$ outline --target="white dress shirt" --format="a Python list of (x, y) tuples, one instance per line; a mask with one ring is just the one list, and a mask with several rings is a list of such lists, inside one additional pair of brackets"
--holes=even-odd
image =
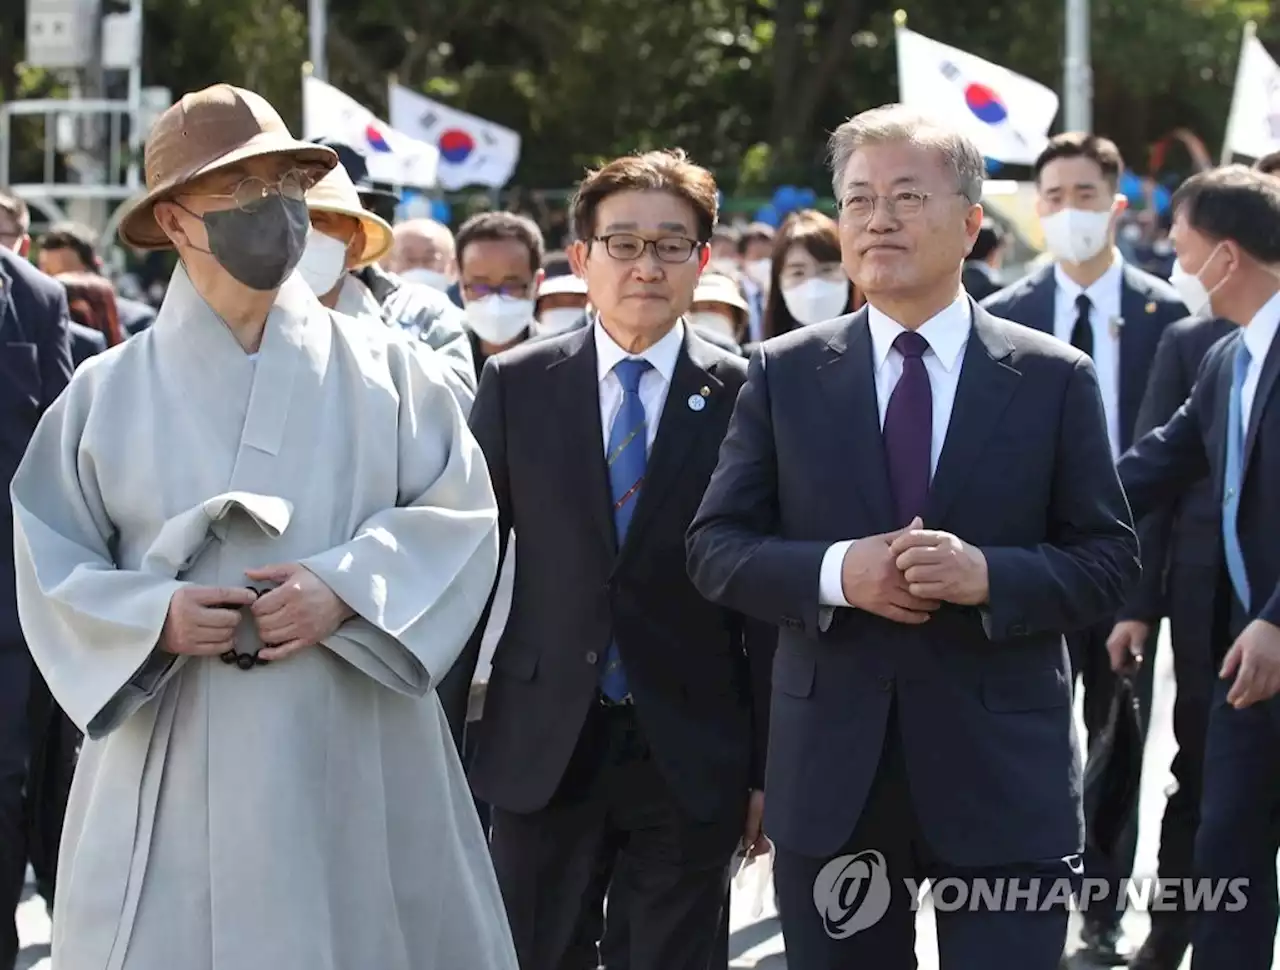
[(1280, 291), (1263, 306), (1243, 330), (1242, 338), (1251, 358), (1246, 373), (1242, 391), (1241, 412), (1243, 433), (1247, 434), (1251, 413), (1263, 367), (1272, 344), (1280, 327)]
[[(917, 332), (930, 344), (922, 359), (931, 385), (932, 416), (931, 476), (936, 469), (945, 441), (962, 368), (963, 353), (967, 345), (972, 325), (970, 303), (966, 294), (961, 293), (957, 300), (922, 325)], [(882, 430), (889, 401), (903, 370), (903, 357), (893, 346), (895, 339), (907, 329), (872, 306), (868, 313), (880, 423)], [(824, 555), (820, 577), (820, 605), (829, 607), (850, 605), (843, 595), (841, 571), (844, 557), (853, 540), (834, 543)]]
[(1067, 276), (1060, 266), (1055, 266), (1055, 301), (1054, 334), (1064, 342), (1071, 343), (1072, 333), (1079, 313), (1076, 301), (1083, 292), (1090, 300), (1090, 321), (1093, 338), (1093, 360), (1098, 379), (1114, 461), (1120, 458), (1120, 346), (1118, 329), (1113, 330), (1112, 322), (1122, 320), (1123, 262), (1121, 256), (1116, 253), (1110, 266), (1103, 275), (1088, 287), (1083, 288)]
[(638, 391), (646, 416), (647, 452), (651, 452), (674, 371), (684, 340), (684, 324), (681, 320), (663, 337), (638, 355), (632, 354), (620, 347), (596, 319), (593, 325), (598, 367), (599, 393), (603, 439), (602, 447), (607, 453), (612, 424), (621, 408), (624, 392), (621, 383), (613, 369), (620, 360), (638, 356), (648, 361), (651, 366), (641, 377)]

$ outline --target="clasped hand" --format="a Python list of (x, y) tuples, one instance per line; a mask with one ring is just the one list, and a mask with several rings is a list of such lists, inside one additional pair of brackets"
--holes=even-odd
[(172, 597), (160, 639), (160, 648), (171, 653), (198, 656), (218, 656), (233, 646), (234, 635), (241, 618), (240, 609), (248, 605), (263, 646), (259, 658), (269, 661), (283, 659), (330, 636), (354, 613), (321, 579), (296, 562), (246, 571), (246, 577), (253, 581), (277, 583), (276, 589), (257, 597), (252, 591), (242, 587), (229, 588), (190, 586), (182, 588)]
[(847, 601), (855, 607), (906, 624), (922, 624), (945, 602), (961, 605), (979, 605), (987, 601), (988, 585), (986, 560), (981, 551), (949, 533), (923, 529), (923, 521), (918, 517), (904, 529), (856, 540), (847, 550), (842, 565), (842, 586)]

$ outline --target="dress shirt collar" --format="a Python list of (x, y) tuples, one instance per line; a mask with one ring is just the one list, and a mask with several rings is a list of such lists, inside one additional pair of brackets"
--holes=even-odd
[[(946, 371), (950, 372), (956, 365), (967, 340), (971, 327), (971, 305), (968, 295), (962, 291), (955, 301), (922, 325), (917, 332), (926, 339), (930, 348)], [(873, 345), (875, 367), (877, 371), (884, 365), (895, 339), (907, 329), (880, 311), (873, 305), (869, 305), (868, 322)]]
[(1280, 292), (1277, 292), (1267, 303), (1263, 305), (1243, 330), (1242, 338), (1252, 360), (1258, 362), (1259, 366), (1264, 362), (1280, 326)]
[[(666, 383), (670, 384), (684, 340), (685, 332), (682, 318), (666, 335), (638, 355), (649, 362)], [(598, 380), (602, 382), (620, 360), (635, 356), (619, 346), (603, 327), (597, 315), (593, 324), (593, 335), (596, 347), (598, 371)]]
[(1105, 305), (1112, 302), (1119, 297), (1123, 283), (1123, 259), (1118, 250), (1113, 250), (1113, 261), (1105, 272), (1088, 287), (1082, 287), (1068, 276), (1059, 264), (1054, 264), (1054, 276), (1056, 285), (1073, 303), (1082, 293), (1088, 296), (1092, 305), (1097, 307), (1101, 301)]

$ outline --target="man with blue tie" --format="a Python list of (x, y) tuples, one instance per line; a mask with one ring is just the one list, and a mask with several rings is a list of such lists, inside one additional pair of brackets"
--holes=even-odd
[[(504, 351), (487, 360), (470, 421), (485, 454), (500, 512), (500, 537), (514, 531), (515, 574), (510, 615), (494, 654), (484, 706), (470, 776), (475, 793), (492, 807), (492, 851), (522, 970), (564, 970), (575, 959), (582, 927), (598, 923), (601, 872), (612, 872), (608, 935), (630, 970), (702, 970), (727, 963), (721, 918), (736, 846), (760, 850), (769, 669), (776, 632), (706, 600), (694, 589), (685, 569), (684, 536), (713, 469), (746, 368), (742, 359), (703, 340), (685, 322), (717, 218), (717, 191), (712, 175), (676, 152), (653, 152), (615, 160), (583, 180), (571, 208), (577, 236), (568, 253), (597, 311), (590, 326)], [(441, 688), (442, 698), (466, 697), (453, 683), (470, 684), (484, 619)]]
[[(974, 303), (961, 289), (962, 266), (982, 224), (983, 155), (967, 137), (896, 105), (857, 115), (832, 134), (831, 153), (844, 268), (869, 302), (858, 312), (765, 341), (753, 358), (715, 471), (689, 535), (689, 565), (695, 584), (709, 599), (780, 627), (774, 667), (765, 828), (778, 850), (774, 871), (789, 965), (801, 970), (901, 970), (916, 967), (913, 882), (949, 880), (973, 902), (978, 879), (1070, 889), (1082, 849), (1081, 779), (1064, 634), (1090, 626), (1117, 608), (1138, 573), (1137, 543), (1111, 455), (1096, 374), (1088, 356), (1049, 335), (997, 318)], [(936, 912), (941, 970), (1002, 967), (1057, 970), (1069, 918), (1064, 894), (1055, 899), (1045, 897)]]
[(1196, 915), (1192, 946), (1194, 970), (1264, 970), (1271, 967), (1278, 910), (1275, 860), (1279, 844), (1275, 820), (1280, 810), (1280, 620), (1280, 339), (1280, 180), (1238, 165), (1192, 176), (1175, 194), (1173, 239), (1178, 255), (1172, 280), (1194, 311), (1206, 310), (1239, 324), (1239, 331), (1219, 341), (1206, 355), (1190, 397), (1167, 424), (1143, 437), (1119, 462), (1119, 472), (1135, 514), (1142, 515), (1176, 498), (1206, 474), (1214, 485), (1221, 512), (1221, 553), (1215, 604), (1215, 631), (1220, 677), (1209, 719), (1200, 820), (1195, 850), (1197, 876), (1219, 879), (1247, 879), (1246, 905), (1205, 910)]

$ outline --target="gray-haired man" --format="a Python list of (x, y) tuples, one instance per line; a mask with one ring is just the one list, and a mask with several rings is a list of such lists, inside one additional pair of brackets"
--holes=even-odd
[(710, 484), (689, 533), (690, 573), (704, 596), (778, 626), (764, 828), (778, 848), (775, 875), (789, 962), (807, 970), (915, 967), (913, 886), (927, 879), (948, 887), (936, 907), (941, 967), (1055, 970), (1064, 947), (1069, 897), (1082, 845), (1080, 768), (1064, 634), (1099, 620), (1118, 608), (1139, 571), (1136, 538), (1112, 460), (1096, 375), (1088, 357), (1060, 341), (985, 313), (961, 291), (961, 269), (981, 225), (982, 156), (967, 139), (894, 106), (862, 114), (839, 128), (831, 140), (844, 266), (870, 306), (770, 341), (754, 358)]

